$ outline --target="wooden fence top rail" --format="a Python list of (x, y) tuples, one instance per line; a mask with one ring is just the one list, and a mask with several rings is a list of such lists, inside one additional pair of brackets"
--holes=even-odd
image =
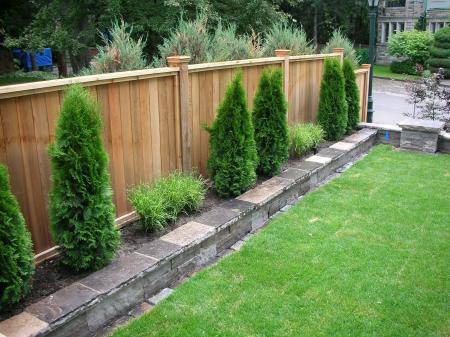
[(361, 68), (356, 70), (355, 69), (355, 74), (357, 74), (369, 72), (369, 69), (365, 68)]
[(240, 60), (229, 61), (208, 63), (197, 64), (189, 65), (188, 69), (190, 73), (197, 72), (214, 70), (219, 69), (232, 68), (236, 68), (248, 66), (262, 65), (269, 64), (279, 63), (283, 62), (284, 58), (282, 57), (268, 57), (266, 58), (260, 58)]
[(330, 53), (328, 54), (320, 54), (306, 55), (290, 56), (289, 59), (291, 61), (305, 61), (319, 59), (324, 59), (330, 57), (340, 57), (341, 54), (337, 53)]
[(86, 86), (91, 86), (124, 81), (138, 80), (147, 78), (169, 76), (176, 75), (179, 70), (179, 67), (167, 67), (163, 68), (159, 68), (138, 70), (101, 74), (83, 76), (61, 79), (43, 81), (19, 84), (14, 85), (0, 86), (0, 99), (15, 97), (46, 92), (57, 91), (68, 85), (76, 83), (81, 83)]

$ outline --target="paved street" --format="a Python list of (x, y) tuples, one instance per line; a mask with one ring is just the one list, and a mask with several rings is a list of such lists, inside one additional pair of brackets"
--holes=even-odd
[(404, 118), (403, 113), (406, 112), (412, 112), (413, 106), (406, 101), (407, 97), (406, 91), (404, 88), (405, 82), (384, 79), (374, 78), (374, 86), (373, 90), (374, 102), (374, 111), (373, 122), (375, 123), (390, 124), (395, 124)]

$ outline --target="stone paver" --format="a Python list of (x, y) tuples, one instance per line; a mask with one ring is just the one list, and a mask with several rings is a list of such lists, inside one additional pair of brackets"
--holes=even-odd
[(223, 208), (219, 206), (214, 208), (211, 210), (203, 214), (199, 217), (195, 219), (195, 222), (201, 223), (207, 225), (215, 227), (219, 227), (235, 219), (239, 216), (240, 212), (230, 208)]
[(317, 170), (323, 166), (323, 164), (315, 162), (305, 161), (303, 161), (295, 165), (295, 168), (305, 171), (309, 172), (309, 173), (313, 172)]
[(222, 208), (230, 209), (242, 215), (247, 213), (255, 208), (255, 204), (246, 201), (235, 199), (231, 199), (219, 205)]
[(329, 147), (331, 148), (343, 151), (349, 151), (355, 148), (357, 146), (353, 143), (347, 142), (345, 142), (341, 141), (343, 142), (338, 142)]
[(79, 281), (82, 284), (101, 293), (106, 293), (116, 288), (133, 278), (140, 273), (156, 265), (159, 260), (136, 253), (132, 253), (132, 254), (122, 257), (100, 270)]
[(27, 312), (32, 314), (42, 320), (48, 323), (52, 323), (78, 308), (88, 303), (100, 294), (99, 293), (78, 283), (74, 283), (60, 290), (38, 302), (31, 305), (26, 308)]
[(332, 159), (328, 157), (323, 157), (318, 155), (314, 155), (306, 159), (306, 161), (318, 163), (322, 164), (326, 164), (330, 162), (331, 162)]
[(321, 149), (317, 155), (323, 157), (327, 157), (333, 159), (340, 157), (341, 155), (345, 153), (345, 151), (333, 148), (327, 148), (325, 149)]
[(267, 201), (271, 199), (277, 194), (288, 186), (292, 184), (294, 180), (278, 177), (274, 177), (270, 179), (241, 195), (237, 199), (249, 202), (260, 205)]
[(31, 313), (23, 312), (4, 321), (0, 322), (0, 336), (11, 337), (32, 337), (36, 336), (40, 333), (44, 332), (48, 327), (48, 323), (41, 320), (30, 314)]
[(182, 247), (178, 245), (165, 241), (158, 239), (146, 244), (136, 252), (148, 256), (160, 261), (168, 258), (175, 254), (176, 252), (180, 251)]
[(188, 245), (205, 237), (214, 232), (214, 227), (192, 221), (191, 221), (169, 233), (161, 237), (161, 240), (176, 244), (180, 246), (184, 246)]
[(397, 124), (403, 129), (401, 130), (419, 131), (435, 133), (439, 133), (444, 128), (445, 124), (446, 123), (438, 121), (432, 120), (422, 120), (409, 118), (401, 121)]
[(358, 143), (358, 144), (364, 141), (369, 138), (372, 134), (376, 134), (378, 130), (374, 129), (365, 128), (351, 135), (344, 138), (343, 141), (346, 142), (354, 143)]
[(300, 180), (300, 179), (309, 175), (309, 172), (304, 170), (293, 168), (289, 168), (280, 174), (279, 177), (280, 177), (293, 180), (296, 181)]
[(148, 299), (148, 301), (152, 306), (156, 305), (161, 301), (169, 296), (173, 291), (173, 289), (169, 288), (164, 288), (164, 289), (154, 296)]

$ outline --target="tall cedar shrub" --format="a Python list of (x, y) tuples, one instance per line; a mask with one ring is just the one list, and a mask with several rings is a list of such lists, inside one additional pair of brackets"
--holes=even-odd
[(4, 311), (12, 304), (16, 303), (26, 295), (30, 289), (30, 279), (34, 271), (33, 264), (33, 254), (31, 237), (25, 226), (25, 221), (19, 209), (19, 205), (11, 192), (10, 187), (7, 170), (3, 165), (0, 165), (0, 311)]
[(238, 73), (229, 86), (226, 92), (225, 97), (218, 110), (216, 119), (210, 128), (206, 128), (210, 135), (210, 155), (208, 161), (208, 169), (210, 177), (218, 194), (223, 197), (231, 197), (239, 195), (256, 183), (256, 177), (257, 157), (254, 136), (254, 130), (250, 114), (247, 107), (246, 97), (242, 83), (242, 74)]
[(322, 77), (321, 86), (319, 107), (318, 114), (318, 121), (324, 130), (326, 135), (326, 140), (338, 140), (344, 135), (347, 129), (347, 105), (345, 93), (345, 82), (344, 77), (340, 63), (336, 58), (329, 58), (325, 60), (323, 79)]
[(50, 211), (53, 239), (60, 247), (63, 264), (75, 270), (93, 270), (101, 268), (112, 259), (120, 243), (120, 235), (114, 224), (114, 210), (107, 166), (107, 155), (104, 149), (100, 133), (101, 129), (101, 121), (96, 102), (91, 98), (86, 90), (78, 85), (67, 88), (56, 131), (56, 140), (51, 146), (49, 151), (52, 165), (52, 190), (50, 194)]
[(359, 116), (360, 104), (359, 91), (358, 87), (356, 83), (356, 76), (353, 67), (351, 63), (348, 59), (345, 59), (343, 65), (343, 73), (345, 81), (345, 91), (346, 99), (348, 110), (347, 127), (347, 131), (349, 132), (354, 129), (355, 129), (359, 122)]
[(265, 70), (261, 76), (254, 100), (253, 114), (252, 114), (257, 152), (259, 160), (258, 165), (258, 171), (262, 174), (268, 176), (272, 176), (279, 173), (282, 164), (288, 157), (288, 138), (287, 115), (287, 105), (282, 87), (283, 79), (283, 75), (281, 69), (275, 69), (273, 70)]
[(427, 61), (430, 71), (437, 73), (439, 70), (439, 68), (442, 68), (444, 73), (443, 73), (446, 78), (450, 78), (450, 27), (446, 27), (441, 29), (435, 33), (435, 38), (434, 47), (431, 48), (431, 58)]

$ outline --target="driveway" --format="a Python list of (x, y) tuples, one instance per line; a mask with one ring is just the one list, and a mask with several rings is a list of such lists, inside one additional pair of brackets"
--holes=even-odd
[(406, 101), (408, 97), (404, 87), (406, 82), (397, 81), (386, 79), (374, 78), (373, 96), (374, 100), (374, 109), (373, 122), (383, 124), (395, 124), (404, 118), (403, 113), (413, 111), (413, 106)]

